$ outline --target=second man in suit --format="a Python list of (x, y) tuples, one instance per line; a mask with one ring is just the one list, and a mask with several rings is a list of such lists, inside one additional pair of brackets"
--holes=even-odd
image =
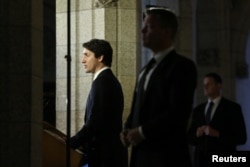
[(130, 167), (165, 167), (174, 165), (180, 167), (186, 167), (190, 165), (188, 150), (186, 139), (187, 122), (192, 109), (194, 92), (196, 87), (196, 82), (197, 74), (195, 65), (193, 61), (175, 52), (174, 41), (175, 35), (177, 31), (178, 24), (176, 15), (169, 8), (154, 6), (148, 6), (144, 13), (144, 24), (141, 31), (142, 35), (143, 45), (148, 48), (153, 52), (153, 56), (150, 62), (142, 70), (138, 78), (134, 92), (133, 100), (130, 114), (126, 122), (124, 131), (121, 134), (121, 139), (126, 147), (132, 144), (132, 151)]
[(211, 155), (217, 153), (222, 155), (227, 152), (231, 152), (232, 153), (236, 151), (236, 146), (246, 143), (246, 131), (245, 124), (240, 105), (234, 102), (223, 97), (221, 93), (222, 89), (222, 78), (216, 73), (212, 72), (205, 75), (203, 80), (204, 94), (208, 99), (207, 102), (202, 103), (195, 107), (193, 112), (192, 117), (190, 128), (188, 132), (189, 136), (189, 141), (191, 145), (195, 147), (194, 156), (194, 167), (206, 167), (211, 161)]

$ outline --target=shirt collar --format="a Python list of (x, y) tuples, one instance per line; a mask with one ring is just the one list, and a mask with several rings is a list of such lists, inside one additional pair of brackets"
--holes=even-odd
[(221, 99), (221, 96), (218, 96), (218, 97), (212, 100), (210, 99), (208, 99), (208, 103), (212, 101), (214, 104), (218, 105)]
[(169, 54), (173, 49), (174, 51), (174, 46), (172, 46), (168, 48), (160, 52), (159, 52), (156, 54), (154, 56), (155, 59), (157, 64), (158, 64), (164, 59), (167, 54)]
[(101, 69), (94, 74), (93, 80), (94, 80), (98, 77), (101, 72), (107, 69), (111, 69), (110, 68), (106, 66), (106, 67), (101, 68)]

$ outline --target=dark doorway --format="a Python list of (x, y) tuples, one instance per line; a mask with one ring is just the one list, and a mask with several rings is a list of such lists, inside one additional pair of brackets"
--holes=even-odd
[(55, 0), (44, 0), (43, 3), (43, 47), (44, 45), (43, 54), (44, 54), (43, 59), (44, 78), (43, 87), (43, 121), (47, 122), (53, 126), (55, 126), (56, 115), (55, 108), (56, 107), (55, 102), (56, 95), (55, 78), (56, 74), (55, 70), (56, 62), (55, 63), (56, 55), (56, 36), (55, 23), (56, 19), (55, 14)]

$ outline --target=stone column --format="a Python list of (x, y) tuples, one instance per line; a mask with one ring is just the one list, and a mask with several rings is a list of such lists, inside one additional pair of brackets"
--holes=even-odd
[[(103, 1), (85, 0), (84, 2), (80, 0), (72, 0), (71, 19), (71, 54), (72, 60), (71, 65), (72, 67), (71, 72), (71, 131), (71, 136), (82, 127), (87, 97), (89, 92), (92, 80), (92, 74), (86, 74), (81, 63), (82, 53), (83, 49), (81, 44), (93, 38), (100, 38), (108, 40), (111, 44), (114, 51), (112, 67), (113, 71), (120, 81), (123, 88), (125, 99), (124, 119), (126, 118), (130, 109), (132, 94), (134, 86), (136, 73), (136, 57), (137, 45), (136, 40), (137, 36), (136, 19), (136, 1), (132, 0), (122, 1), (113, 0)], [(66, 90), (67, 77), (65, 56), (67, 51), (67, 5), (66, 0), (56, 1), (56, 27), (57, 37), (56, 80), (56, 127), (66, 133)]]
[(1, 132), (0, 143), (0, 167), (12, 167), (16, 166), (23, 167), (42, 167), (42, 113), (43, 75), (43, 47), (42, 42), (43, 38), (42, 25), (43, 27), (42, 14), (43, 0), (37, 0), (36, 1), (28, 0), (24, 1), (20, 0), (15, 1), (1, 1), (1, 6), (0, 15), (1, 19), (0, 30), (0, 43), (1, 47), (0, 52), (0, 104), (0, 128)]

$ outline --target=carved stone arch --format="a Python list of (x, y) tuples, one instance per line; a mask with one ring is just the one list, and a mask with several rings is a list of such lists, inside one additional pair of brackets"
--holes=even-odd
[(117, 6), (117, 2), (120, 0), (95, 0), (95, 7), (100, 8), (112, 7), (116, 7)]

